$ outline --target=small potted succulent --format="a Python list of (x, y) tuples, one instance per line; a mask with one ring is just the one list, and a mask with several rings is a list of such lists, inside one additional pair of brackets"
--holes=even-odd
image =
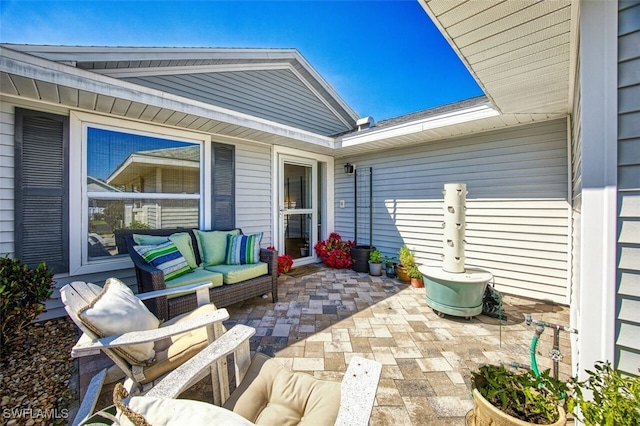
[(368, 265), (369, 263), (369, 271), (370, 275), (375, 276), (380, 276), (382, 273), (382, 253), (377, 249), (370, 251)]

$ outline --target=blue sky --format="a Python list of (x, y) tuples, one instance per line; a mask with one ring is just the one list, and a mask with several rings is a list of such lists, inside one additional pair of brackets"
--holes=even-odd
[(296, 48), (360, 116), (370, 115), (380, 120), (481, 95), (480, 89), (416, 0), (374, 1), (71, 1), (0, 1), (0, 42), (7, 43), (66, 45), (123, 46)]

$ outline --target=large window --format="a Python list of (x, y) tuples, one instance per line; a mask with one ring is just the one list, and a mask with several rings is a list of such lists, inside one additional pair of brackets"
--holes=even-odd
[[(71, 236), (70, 253), (71, 273), (88, 273), (131, 266), (123, 236), (136, 230), (171, 228), (207, 227), (211, 225), (213, 210), (211, 202), (215, 194), (212, 182), (213, 161), (205, 161), (213, 158), (210, 138), (206, 135), (162, 128), (110, 118), (74, 113), (71, 120), (72, 136), (71, 165), (77, 156), (83, 166), (79, 172), (73, 168), (70, 174), (71, 182), (78, 181), (83, 183), (71, 192)], [(80, 206), (79, 213), (74, 209), (74, 205)], [(233, 183), (233, 176), (228, 177)]]
[(123, 231), (185, 227), (198, 227), (200, 214), (201, 144), (91, 127), (87, 126), (87, 172), (88, 262), (122, 254), (125, 241), (115, 241), (123, 238)]

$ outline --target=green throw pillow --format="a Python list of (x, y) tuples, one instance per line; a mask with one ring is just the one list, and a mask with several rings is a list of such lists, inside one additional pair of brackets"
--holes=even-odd
[(260, 248), (260, 242), (263, 234), (261, 232), (256, 234), (246, 235), (227, 235), (227, 245), (226, 264), (230, 265), (251, 264), (259, 262)]
[(169, 238), (176, 246), (180, 252), (184, 257), (190, 267), (194, 269), (198, 267), (191, 237), (189, 233), (185, 232), (171, 234)]
[(133, 239), (136, 244), (141, 245), (156, 245), (164, 243), (170, 240), (165, 236), (148, 235), (142, 234), (133, 234)]
[(201, 258), (201, 266), (209, 266), (218, 265), (224, 263), (225, 261), (227, 249), (227, 235), (237, 235), (241, 232), (239, 230), (225, 231), (208, 231), (194, 230)]

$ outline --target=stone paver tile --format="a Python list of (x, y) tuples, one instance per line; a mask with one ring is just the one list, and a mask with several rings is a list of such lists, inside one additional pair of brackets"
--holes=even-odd
[(333, 327), (332, 330), (332, 341), (337, 341), (346, 342), (350, 340), (349, 332), (348, 329), (344, 328), (337, 328)]
[(331, 370), (342, 371), (346, 370), (346, 366), (345, 359), (343, 354), (338, 352), (325, 352), (324, 357), (325, 363), (324, 361), (324, 366), (325, 370)]
[(324, 352), (352, 352), (353, 350), (350, 340), (349, 342), (343, 342), (335, 341), (333, 342), (323, 342), (324, 346)]
[(425, 396), (406, 396), (402, 398), (410, 418), (413, 425), (432, 425), (437, 419), (434, 411), (427, 397)]
[(344, 353), (345, 363), (348, 365), (354, 356), (358, 356), (367, 359), (375, 360), (374, 355), (370, 353), (348, 352), (350, 353)]
[(419, 349), (415, 348), (405, 347), (392, 347), (391, 349), (392, 353), (395, 358), (409, 358), (413, 359), (422, 357), (422, 354)]
[(351, 337), (351, 340), (352, 350), (356, 352), (370, 352), (372, 348), (371, 348), (368, 337)]
[(282, 357), (278, 356), (274, 358), (279, 364), (289, 369), (292, 369), (294, 357)]
[(416, 345), (410, 333), (406, 332), (393, 332), (392, 330), (392, 334), (397, 346), (400, 347), (411, 347), (415, 349)]
[(358, 337), (375, 337), (375, 335), (373, 329), (369, 328), (357, 328), (353, 329), (349, 329), (349, 334), (353, 337), (351, 338)]
[(428, 327), (433, 329), (444, 328), (448, 328), (452, 327), (452, 325), (449, 321), (436, 319), (435, 320), (431, 320), (427, 322)]
[(330, 332), (319, 332), (308, 337), (307, 340), (309, 342), (328, 342), (332, 340), (332, 333)]
[(304, 350), (304, 357), (324, 357), (324, 342), (319, 342), (307, 341)]
[(465, 382), (464, 378), (460, 372), (454, 371), (447, 371), (446, 373), (452, 383), (457, 384), (465, 384)]
[(397, 365), (383, 365), (382, 367), (381, 378), (396, 379), (402, 380), (404, 377), (401, 370), (400, 369)]
[(471, 392), (465, 384), (454, 384), (450, 379), (446, 372), (428, 372), (423, 374), (429, 382), (437, 396), (451, 396), (466, 397), (470, 396)]
[(432, 407), (438, 417), (464, 417), (469, 410), (473, 409), (475, 403), (469, 398), (465, 398), (450, 396), (444, 396), (442, 397), (428, 397)]
[(450, 365), (455, 369), (459, 368), (462, 365), (460, 356), (455, 352), (449, 351), (442, 351), (441, 353), (443, 358), (445, 358)]
[(396, 345), (396, 344), (395, 340), (391, 337), (379, 338), (375, 337), (377, 338), (368, 338), (371, 347), (391, 347)]
[(298, 346), (290, 345), (283, 348), (276, 352), (276, 356), (279, 357), (303, 357), (305, 352), (305, 350), (304, 346)]
[(426, 379), (406, 379), (402, 380), (396, 380), (396, 385), (401, 396), (435, 396), (437, 395), (435, 391), (432, 387), (430, 382)]
[(417, 363), (415, 359), (404, 359), (400, 358), (402, 359), (397, 359), (397, 364), (401, 371), (403, 376), (406, 378), (419, 377), (423, 377), (424, 373)]
[(442, 341), (453, 341), (455, 340), (454, 336), (451, 335), (450, 332), (443, 328), (435, 328), (434, 331), (436, 339)]
[(442, 371), (451, 371), (452, 367), (445, 358), (439, 357), (441, 358), (425, 358), (416, 360), (423, 372)]
[(400, 395), (393, 379), (380, 379), (377, 391), (376, 392), (376, 400), (378, 405), (386, 406), (395, 405), (402, 405), (403, 401)]
[(372, 328), (374, 332), (375, 337), (385, 338), (390, 337), (392, 337), (392, 335), (388, 328), (384, 325), (372, 325)]
[(373, 408), (370, 421), (368, 426), (410, 426), (412, 423), (407, 411), (403, 406), (375, 406)]
[(277, 337), (282, 337), (286, 336), (288, 337), (291, 329), (291, 325), (289, 324), (276, 324), (273, 329), (272, 334), (272, 336)]
[(399, 333), (409, 333), (414, 331), (412, 327), (408, 324), (403, 324), (399, 325), (393, 324), (389, 324), (391, 325), (387, 325), (387, 327), (392, 334)]
[(307, 371), (324, 370), (324, 358), (294, 358), (292, 368), (295, 371)]

